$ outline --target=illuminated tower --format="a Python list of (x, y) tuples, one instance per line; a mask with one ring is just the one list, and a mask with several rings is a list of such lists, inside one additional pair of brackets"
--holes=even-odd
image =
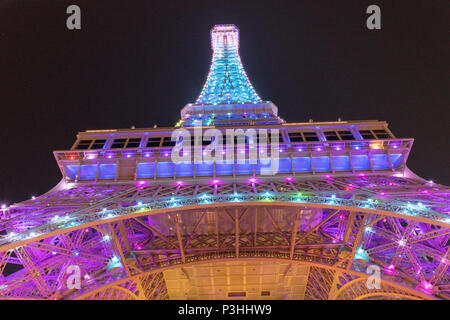
[(252, 85), (243, 67), (239, 53), (239, 32), (237, 27), (233, 25), (217, 25), (211, 31), (212, 61), (209, 73), (205, 84), (195, 104), (189, 104), (181, 110), (181, 120), (178, 125), (188, 126), (233, 125), (244, 123), (259, 124), (275, 124), (285, 122), (277, 116), (278, 110), (276, 106), (269, 101), (263, 101), (258, 95)]
[(255, 91), (248, 78), (242, 64), (239, 54), (239, 32), (236, 26), (232, 25), (217, 25), (211, 31), (211, 42), (213, 54), (211, 67), (207, 80), (199, 97), (196, 102), (198, 104), (210, 104), (215, 105), (229, 103), (253, 103), (262, 102), (260, 98)]
[[(354, 299), (450, 299), (449, 269), (450, 205), (450, 189), (414, 175), (406, 166), (413, 139), (396, 137), (381, 120), (289, 123), (278, 117), (278, 108), (271, 102), (262, 100), (250, 83), (239, 56), (239, 31), (234, 25), (214, 26), (211, 33), (213, 54), (209, 75), (197, 101), (182, 108), (180, 121), (175, 127), (134, 129), (90, 130), (79, 133), (72, 148), (53, 152), (63, 177), (61, 183), (44, 195), (2, 208), (0, 218), (0, 299)], [(226, 150), (234, 155), (275, 153), (278, 167), (271, 175), (263, 174), (261, 162), (203, 163), (173, 161), (173, 152), (181, 140), (172, 141), (172, 133), (179, 129), (191, 135), (199, 126), (225, 133), (229, 129), (256, 130), (259, 143), (265, 130), (278, 132), (267, 138), (270, 148), (253, 147), (249, 141), (227, 144)], [(205, 153), (213, 140), (190, 143), (183, 154)], [(380, 286), (369, 276), (380, 273)]]

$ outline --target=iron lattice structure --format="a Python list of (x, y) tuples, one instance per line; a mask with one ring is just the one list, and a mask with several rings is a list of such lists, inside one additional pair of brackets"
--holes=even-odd
[(211, 31), (211, 42), (213, 53), (211, 67), (205, 84), (201, 93), (196, 102), (198, 104), (215, 104), (213, 105), (228, 103), (246, 103), (263, 102), (255, 91), (248, 78), (242, 64), (239, 53), (239, 32), (237, 28), (233, 26), (215, 26)]
[[(270, 102), (248, 101), (239, 88), (235, 93), (244, 100), (236, 104), (216, 100), (215, 89), (204, 89), (199, 99), (210, 97), (216, 103), (208, 107), (202, 104), (188, 105), (183, 109), (181, 125), (188, 128), (197, 121), (216, 126), (252, 127), (276, 126), (281, 131), (280, 151), (281, 171), (271, 176), (260, 175), (256, 164), (246, 171), (235, 162), (229, 171), (214, 163), (210, 172), (202, 167), (195, 167), (192, 172), (183, 167), (173, 166), (167, 154), (172, 147), (164, 142), (174, 128), (81, 132), (71, 150), (54, 152), (64, 178), (61, 183), (46, 194), (2, 209), (0, 224), (0, 298), (5, 299), (110, 299), (230, 298), (237, 297), (327, 299), (450, 299), (450, 289), (448, 268), (450, 228), (449, 206), (450, 188), (416, 177), (405, 165), (413, 140), (395, 138), (383, 122), (287, 124), (277, 116), (277, 108)], [(214, 272), (223, 270), (220, 265), (237, 270), (237, 262), (246, 268), (244, 288), (221, 286)], [(213, 49), (232, 44), (238, 56), (238, 34), (235, 26), (217, 26), (212, 31)], [(210, 267), (209, 275), (200, 277), (217, 281), (195, 292), (174, 286), (173, 274), (178, 274), (193, 288), (193, 270), (205, 270)], [(236, 72), (225, 75), (224, 86), (246, 78), (243, 90), (256, 96), (239, 61)], [(367, 268), (374, 265), (381, 269), (380, 288), (369, 288)], [(270, 288), (262, 281), (267, 266), (278, 266), (277, 285)], [(69, 286), (70, 266), (79, 266), (80, 288)], [(220, 68), (236, 61), (213, 59), (208, 84)], [(317, 131), (317, 140), (311, 139), (312, 125)], [(354, 140), (344, 139), (346, 132), (353, 132)], [(335, 130), (337, 139), (331, 138), (330, 129)], [(262, 288), (261, 295), (254, 293)]]

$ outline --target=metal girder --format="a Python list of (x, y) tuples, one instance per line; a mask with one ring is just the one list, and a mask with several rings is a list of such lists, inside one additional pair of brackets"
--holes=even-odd
[[(221, 259), (258, 259), (287, 260), (320, 268), (313, 276), (309, 293), (325, 298), (368, 298), (381, 296), (392, 297), (447, 298), (450, 292), (448, 281), (448, 239), (450, 235), (450, 225), (428, 207), (410, 209), (416, 214), (402, 214), (404, 204), (394, 201), (372, 203), (355, 198), (345, 199), (340, 197), (343, 185), (349, 185), (348, 181), (337, 179), (329, 182), (310, 181), (303, 183), (234, 184), (230, 185), (159, 186), (137, 189), (119, 186), (91, 206), (69, 213), (67, 219), (62, 215), (56, 219), (53, 215), (59, 211), (49, 211), (43, 215), (39, 205), (49, 205), (53, 196), (37, 200), (40, 204), (30, 201), (16, 209), (19, 214), (9, 213), (8, 227), (16, 228), (18, 238), (21, 226), (34, 219), (32, 211), (29, 216), (19, 213), (35, 209), (40, 218), (35, 220), (38, 225), (27, 233), (36, 232), (34, 236), (19, 240), (14, 236), (4, 237), (0, 242), (0, 268), (1, 272), (15, 264), (28, 264), (28, 270), (0, 276), (0, 297), (17, 297), (44, 298), (52, 296), (53, 286), (47, 291), (39, 279), (31, 276), (38, 270), (55, 270), (77, 250), (77, 260), (83, 263), (83, 274), (90, 276), (82, 281), (82, 293), (70, 292), (62, 287), (57, 296), (71, 298), (97, 289), (95, 298), (133, 298), (126, 290), (137, 293), (134, 298), (144, 298), (142, 292), (147, 292), (146, 286), (136, 278), (169, 268)], [(393, 274), (383, 274), (383, 281), (395, 281), (396, 289), (388, 288), (382, 292), (366, 292), (358, 285), (346, 285), (347, 275), (357, 273), (359, 277), (366, 277), (361, 273), (371, 262), (384, 269), (393, 263), (397, 267)], [(26, 260), (11, 256), (11, 251), (24, 246), (32, 251), (30, 258), (36, 270)], [(105, 266), (112, 254), (118, 255), (124, 268), (112, 274)], [(424, 281), (437, 288), (430, 294), (423, 294), (415, 288)], [(404, 253), (408, 258), (397, 261), (399, 236), (406, 241)], [(361, 246), (368, 255), (369, 262), (355, 260), (356, 250)], [(123, 279), (135, 279), (134, 285), (128, 284), (124, 290), (115, 288), (116, 282)], [(311, 212), (315, 221), (312, 228), (305, 223), (301, 212)], [(62, 279), (60, 275), (46, 273), (41, 276), (53, 283)], [(338, 283), (352, 292), (345, 292), (336, 290)], [(364, 197), (370, 193), (368, 189), (354, 193)], [(276, 194), (268, 195), (258, 193), (267, 188)], [(38, 290), (27, 288), (30, 281), (37, 284)], [(328, 287), (318, 283), (319, 278), (324, 280)], [(288, 194), (292, 192), (303, 192), (302, 196)], [(60, 201), (68, 209), (69, 200)], [(86, 205), (86, 200), (78, 203), (81, 208)], [(92, 193), (97, 192), (102, 188), (92, 188)], [(0, 224), (4, 229), (7, 223), (2, 220)], [(415, 266), (424, 272), (417, 274)], [(333, 276), (323, 270), (332, 270)], [(330, 192), (338, 196), (331, 199)], [(172, 193), (178, 197), (171, 201)], [(233, 191), (241, 194), (235, 198)], [(121, 206), (125, 200), (128, 207)], [(315, 217), (314, 210), (321, 213)], [(105, 240), (106, 234), (112, 240)], [(387, 181), (397, 181), (386, 177)], [(145, 297), (155, 297), (153, 293)]]

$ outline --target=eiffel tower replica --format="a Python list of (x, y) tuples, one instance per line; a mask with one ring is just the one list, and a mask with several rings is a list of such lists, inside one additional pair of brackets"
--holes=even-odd
[[(395, 137), (385, 121), (287, 122), (280, 118), (275, 103), (261, 99), (249, 81), (239, 55), (239, 29), (233, 25), (217, 25), (211, 30), (212, 62), (206, 82), (196, 102), (181, 109), (181, 120), (173, 127), (90, 130), (78, 133), (75, 143), (70, 149), (53, 152), (62, 174), (61, 182), (46, 194), (2, 208), (0, 212), (0, 299), (139, 299), (430, 299), (450, 299), (449, 250), (450, 226), (449, 206), (450, 188), (415, 176), (406, 165), (414, 139)], [(175, 162), (173, 149), (179, 147), (179, 140), (172, 139), (174, 131), (194, 135), (198, 127), (225, 134), (226, 130), (243, 133), (255, 128), (258, 140), (267, 140), (267, 148), (255, 147), (247, 137), (235, 144), (226, 139), (226, 154), (231, 156), (271, 153), (271, 175), (265, 172), (261, 161)], [(206, 152), (213, 142), (202, 138), (199, 144), (185, 142), (182, 155)], [(278, 133), (264, 136), (263, 131)]]

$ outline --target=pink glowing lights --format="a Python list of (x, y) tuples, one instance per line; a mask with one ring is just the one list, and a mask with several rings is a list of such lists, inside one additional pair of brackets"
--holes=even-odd
[(257, 183), (259, 181), (255, 178), (253, 177), (248, 180), (248, 181), (253, 184), (253, 183)]
[(354, 189), (356, 187), (354, 185), (350, 184), (344, 187), (344, 189), (348, 191), (350, 191)]
[(393, 274), (395, 270), (395, 265), (391, 264), (386, 268), (385, 267), (385, 272), (388, 274)]
[(433, 292), (433, 284), (425, 280), (422, 280), (420, 284), (420, 286), (418, 286), (419, 289), (424, 292), (428, 294), (432, 294)]

